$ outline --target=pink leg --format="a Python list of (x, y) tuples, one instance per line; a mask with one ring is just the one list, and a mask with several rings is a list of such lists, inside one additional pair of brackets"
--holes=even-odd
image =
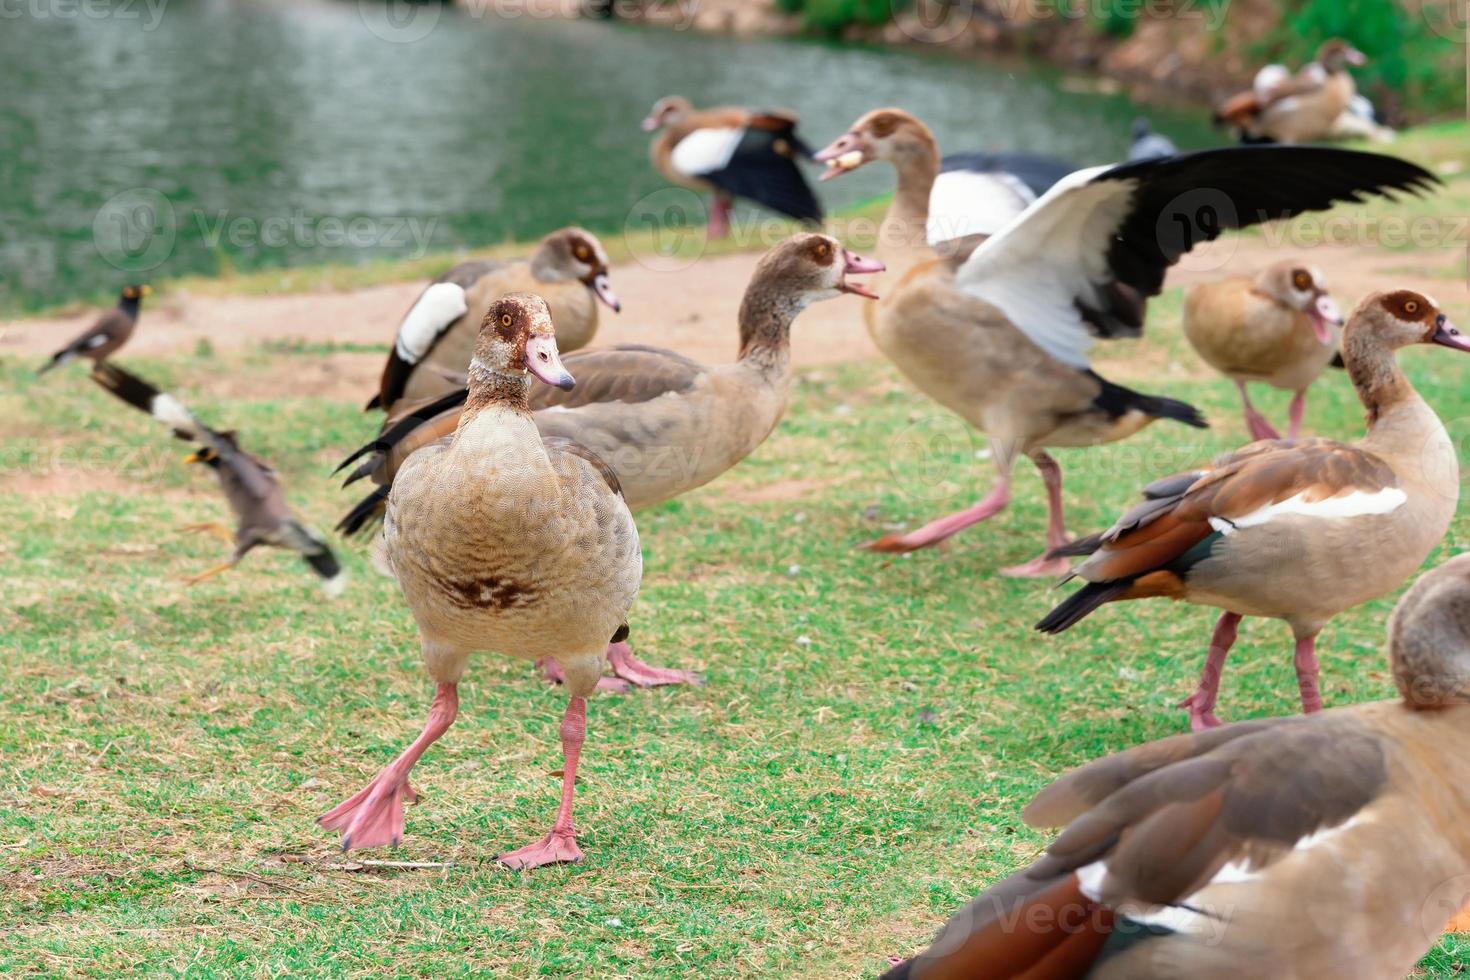
[(1245, 417), (1248, 430), (1253, 440), (1274, 440), (1280, 438), (1279, 434), (1263, 415), (1256, 410), (1249, 399), (1245, 383), (1237, 380), (1236, 385), (1241, 396), (1244, 407)]
[(993, 516), (1005, 508), (1010, 500), (1010, 486), (1008, 477), (1002, 477), (987, 495), (973, 507), (939, 519), (904, 535), (889, 534), (860, 546), (867, 550), (892, 553), (905, 553), (934, 545), (970, 526)]
[(1323, 707), (1319, 684), (1319, 663), (1315, 653), (1316, 633), (1296, 641), (1294, 657), (1294, 665), (1297, 675), (1303, 712), (1308, 714), (1321, 711)]
[(729, 234), (731, 203), (717, 193), (713, 199), (709, 214), (707, 225), (707, 239), (712, 240), (724, 239)]
[(1241, 615), (1225, 611), (1220, 617), (1214, 629), (1200, 683), (1195, 692), (1177, 705), (1188, 709), (1191, 729), (1197, 733), (1222, 724), (1214, 713), (1222, 670), (1229, 652), (1236, 639)]
[(1290, 404), (1289, 413), (1289, 431), (1288, 438), (1294, 440), (1299, 437), (1305, 410), (1305, 390), (1295, 392)]
[[(565, 676), (563, 670), (553, 657), (544, 657), (537, 660), (537, 665), (540, 669), (545, 680), (555, 685), (561, 685), (565, 683)], [(598, 681), (596, 690), (614, 693), (626, 693), (629, 687), (627, 682), (611, 677), (601, 677)]]
[(458, 701), (456, 684), (440, 683), (437, 688), (424, 730), (405, 752), (384, 769), (362, 790), (319, 818), (318, 823), (326, 829), (343, 829), (341, 844), (343, 850), (400, 844), (404, 828), (403, 802), (416, 802), (417, 794), (408, 784), (408, 774), (427, 748), (447, 731), (457, 716)]
[(573, 696), (568, 703), (560, 730), (564, 761), (561, 800), (553, 827), (549, 834), (536, 843), (497, 856), (496, 861), (516, 870), (525, 870), (553, 863), (573, 863), (583, 861), (583, 854), (576, 842), (572, 818), (572, 809), (576, 770), (585, 736), (586, 724), (586, 698)]
[(1065, 527), (1063, 511), (1061, 470), (1059, 464), (1048, 454), (1043, 451), (1032, 456), (1042, 478), (1048, 494), (1048, 524), (1046, 553), (1024, 564), (1002, 569), (1001, 574), (1013, 577), (1051, 578), (1065, 575), (1070, 569), (1070, 563), (1065, 557), (1047, 558), (1046, 554), (1070, 542)]

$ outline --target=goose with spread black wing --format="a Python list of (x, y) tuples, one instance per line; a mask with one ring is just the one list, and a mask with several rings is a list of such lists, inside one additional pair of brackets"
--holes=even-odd
[(816, 224), (823, 220), (823, 211), (797, 161), (811, 156), (810, 150), (796, 134), (797, 116), (787, 111), (756, 112), (735, 106), (696, 110), (688, 100), (675, 95), (659, 99), (641, 125), (645, 132), (659, 132), (650, 147), (654, 166), (672, 183), (713, 195), (706, 231), (711, 239), (728, 235), (733, 200), (745, 198), (796, 220)]
[[(943, 258), (929, 245), (925, 234), (930, 194), (940, 155), (929, 128), (901, 109), (881, 109), (865, 115), (817, 157), (843, 173), (878, 159), (895, 165), (898, 188), (879, 233), (878, 256), (889, 268), (876, 287), (883, 299), (864, 309), (874, 342), (917, 387), (988, 435), (998, 479), (990, 493), (976, 505), (905, 534), (886, 535), (866, 547), (899, 553), (933, 545), (1001, 511), (1010, 503), (1012, 465), (1020, 455), (1033, 459), (1049, 492), (1048, 553), (1065, 543), (1060, 468), (1047, 450), (1058, 447), (1085, 447), (1122, 439), (1161, 418), (1203, 427), (1199, 412), (1184, 402), (1138, 393), (1101, 378), (1089, 365), (1088, 352), (1097, 339), (1138, 336), (1142, 332), (1146, 299), (1161, 291), (1166, 270), (1194, 245), (1228, 230), (1324, 208), (1362, 195), (1425, 188), (1437, 180), (1419, 166), (1394, 157), (1326, 148), (1246, 147), (1216, 150), (1078, 171), (1060, 182), (997, 233), (964, 254)], [(1006, 570), (1007, 574), (1048, 577), (1066, 571), (1065, 559), (1045, 556)]]

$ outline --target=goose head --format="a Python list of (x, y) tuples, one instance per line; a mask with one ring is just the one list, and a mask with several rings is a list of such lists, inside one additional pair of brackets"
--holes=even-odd
[(544, 299), (532, 293), (511, 293), (493, 303), (482, 320), (470, 373), (472, 384), (478, 370), (501, 376), (521, 377), (528, 374), (553, 387), (570, 390), (576, 382), (562, 364), (556, 342), (550, 311)]
[(668, 96), (658, 100), (641, 123), (641, 127), (644, 132), (652, 132), (677, 123), (693, 111), (693, 106), (688, 100), (680, 96)]
[(874, 160), (884, 160), (897, 165), (908, 159), (925, 154), (937, 157), (936, 143), (928, 127), (903, 109), (885, 108), (868, 112), (853, 123), (849, 130), (815, 155), (813, 159), (829, 164), (821, 179), (826, 180), (854, 170)]
[(1392, 350), (1419, 343), (1440, 345), (1457, 350), (1470, 352), (1470, 338), (1460, 332), (1431, 297), (1412, 290), (1403, 289), (1371, 294), (1362, 301), (1349, 318), (1344, 334), (1344, 352), (1347, 357), (1353, 348), (1360, 347), (1365, 343)]
[(573, 226), (555, 231), (543, 239), (531, 261), (533, 273), (537, 279), (546, 282), (576, 280), (582, 282), (598, 300), (617, 313), (621, 308), (620, 301), (610, 287), (608, 255), (599, 239), (587, 230)]
[(879, 298), (864, 285), (847, 280), (848, 275), (881, 272), (885, 267), (881, 262), (860, 256), (846, 249), (835, 238), (815, 233), (800, 233), (775, 246), (759, 262), (751, 281), (749, 292), (778, 292), (803, 309), (812, 303), (848, 294), (874, 299)]
[(1343, 70), (1346, 66), (1361, 66), (1367, 63), (1367, 56), (1348, 42), (1340, 38), (1333, 38), (1323, 43), (1318, 50), (1316, 60), (1329, 74)]
[(1337, 341), (1333, 333), (1342, 327), (1344, 319), (1335, 302), (1329, 294), (1325, 278), (1319, 269), (1291, 260), (1273, 264), (1256, 277), (1257, 288), (1283, 306), (1304, 314), (1317, 340), (1324, 346), (1331, 346)]

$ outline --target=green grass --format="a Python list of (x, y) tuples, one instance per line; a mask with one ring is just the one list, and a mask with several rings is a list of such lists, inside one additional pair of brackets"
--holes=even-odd
[[(260, 550), (235, 571), (190, 590), (178, 578), (219, 561), (224, 545), (173, 528), (226, 513), (208, 474), (176, 464), (182, 447), (96, 389), (74, 367), (34, 383), (28, 362), (0, 361), (0, 778), (0, 970), (54, 974), (329, 975), (872, 976), (888, 954), (913, 952), (967, 898), (1034, 857), (1049, 837), (1019, 823), (1021, 805), (1057, 773), (1104, 753), (1179, 732), (1213, 615), (1207, 610), (1153, 602), (1114, 606), (1054, 640), (1029, 630), (1057, 594), (994, 572), (1035, 555), (1045, 521), (1039, 481), (1023, 467), (1013, 509), (938, 551), (885, 562), (854, 544), (971, 502), (992, 479), (979, 437), (909, 389), (886, 364), (855, 364), (802, 374), (787, 420), (755, 455), (713, 485), (639, 516), (648, 570), (632, 622), (635, 649), (649, 661), (700, 669), (709, 686), (593, 699), (576, 813), (587, 863), (517, 876), (492, 864), (493, 855), (544, 833), (556, 801), (561, 696), (508, 658), (478, 657), (463, 688), (461, 719), (420, 765), (403, 849), (366, 857), (453, 863), (448, 869), (390, 870), (344, 862), (313, 818), (355, 790), (418, 732), (430, 697), (412, 622), (393, 583), (374, 574), (357, 545), (339, 548), (354, 577), (344, 598), (328, 603), (293, 556)], [(232, 354), (227, 364), (208, 348), (164, 360), (124, 359), (144, 375), (172, 386), (207, 420), (240, 428), (248, 445), (281, 467), (294, 507), (324, 527), (351, 501), (327, 472), (372, 426), (355, 404), (288, 392), (281, 379), (326, 348), (275, 344)], [(1201, 372), (1178, 335), (1179, 293), (1153, 303), (1147, 342), (1110, 345), (1104, 374), (1199, 404), (1217, 423), (1208, 433), (1160, 424), (1115, 448), (1061, 452), (1073, 530), (1104, 526), (1144, 482), (1245, 441), (1233, 388)], [(1323, 635), (1324, 696), (1334, 706), (1393, 696), (1381, 649), (1391, 595), (1339, 617)], [(1296, 710), (1288, 635), (1283, 624), (1248, 620), (1226, 674), (1222, 715), (1236, 720)], [(1458, 436), (1470, 434), (1470, 359), (1424, 348), (1403, 357), (1408, 374)], [(1361, 432), (1361, 411), (1343, 374), (1333, 371), (1311, 393), (1308, 428), (1339, 437)], [(1470, 944), (1444, 938), (1421, 967), (1430, 976), (1457, 974)], [(259, 396), (220, 403), (192, 381), (222, 370)], [(1467, 547), (1470, 520), (1459, 518), (1431, 564)], [(1286, 399), (1272, 392), (1258, 403), (1280, 421)], [(1470, 307), (1457, 292), (1449, 312), (1470, 323)]]

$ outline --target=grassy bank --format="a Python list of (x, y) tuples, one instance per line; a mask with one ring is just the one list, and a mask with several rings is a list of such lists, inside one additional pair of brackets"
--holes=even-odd
[[(234, 571), (191, 589), (178, 580), (222, 559), (223, 544), (174, 529), (225, 514), (216, 488), (149, 419), (124, 411), (71, 367), (34, 382), (31, 363), (0, 357), (0, 712), (0, 971), (43, 974), (633, 976), (872, 976), (888, 954), (912, 952), (967, 897), (1036, 856), (1048, 837), (1019, 823), (1020, 806), (1055, 774), (1099, 754), (1182, 730), (1176, 702), (1194, 686), (1212, 617), (1207, 610), (1147, 602), (1104, 610), (1061, 638), (1043, 639), (1029, 628), (1057, 597), (1042, 583), (1000, 579), (994, 570), (1034, 556), (1046, 521), (1039, 480), (1023, 467), (1014, 508), (940, 551), (885, 562), (853, 545), (972, 502), (992, 478), (981, 438), (910, 390), (887, 365), (862, 363), (802, 375), (787, 419), (754, 456), (715, 484), (639, 516), (648, 571), (632, 624), (635, 649), (650, 661), (701, 670), (709, 686), (594, 699), (577, 806), (586, 864), (516, 876), (493, 865), (493, 854), (542, 834), (556, 802), (561, 698), (516, 662), (485, 656), (472, 663), (459, 722), (421, 763), (403, 849), (343, 858), (313, 818), (359, 787), (418, 731), (429, 699), (414, 627), (393, 583), (373, 573), (359, 544), (339, 546), (353, 579), (344, 597), (328, 603), (294, 557), (261, 550)], [(352, 499), (326, 474), (372, 427), (357, 397), (315, 397), (290, 382), (324, 351), (307, 344), (123, 360), (177, 391), (208, 420), (240, 428), (247, 445), (280, 467), (293, 505), (313, 524), (327, 527)], [(1147, 341), (1107, 345), (1104, 375), (1198, 404), (1216, 424), (1206, 432), (1161, 424), (1114, 448), (1061, 452), (1073, 530), (1101, 527), (1148, 481), (1245, 441), (1233, 387), (1201, 369), (1179, 336), (1180, 292), (1152, 302)], [(1288, 632), (1280, 623), (1248, 621), (1225, 676), (1221, 716), (1234, 721), (1296, 710)], [(1381, 649), (1391, 595), (1340, 617), (1322, 636), (1324, 695), (1332, 706), (1393, 696)], [(1470, 357), (1418, 348), (1403, 357), (1408, 374), (1463, 444), (1470, 425)], [(1308, 430), (1338, 437), (1360, 433), (1363, 413), (1339, 371), (1312, 389)], [(1433, 200), (1361, 207), (1364, 217), (1470, 214), (1470, 175), (1460, 174)], [(1436, 167), (1465, 158), (1464, 126), (1420, 129), (1395, 148)], [(1446, 937), (1422, 964), (1423, 975), (1452, 977), (1470, 960), (1470, 941)], [(1470, 516), (1460, 516), (1431, 564), (1470, 545)], [(1447, 284), (1442, 298), (1461, 323), (1470, 322), (1465, 293)], [(431, 864), (399, 870), (362, 863), (365, 856)], [(1260, 408), (1281, 420), (1286, 397), (1261, 393)], [(220, 375), (239, 398), (211, 397)]]

